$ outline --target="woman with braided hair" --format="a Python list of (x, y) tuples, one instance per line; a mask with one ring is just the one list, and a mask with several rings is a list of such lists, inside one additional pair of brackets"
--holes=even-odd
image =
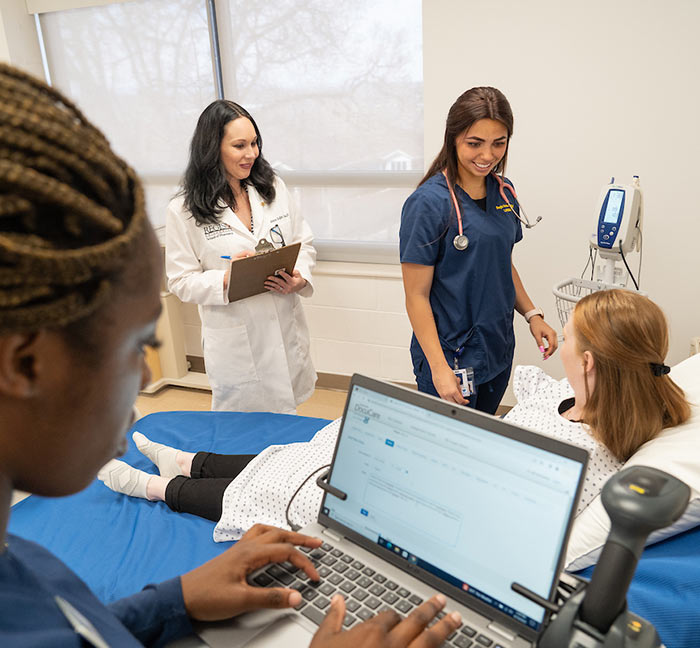
[[(285, 588), (257, 588), (247, 584), (248, 573), (270, 562), (290, 561), (315, 581), (319, 575), (307, 557), (293, 546), (319, 547), (321, 540), (257, 524), (237, 545), (195, 570), (104, 607), (70, 569), (39, 545), (6, 533), (14, 488), (45, 496), (65, 496), (86, 487), (103, 464), (123, 451), (136, 393), (150, 378), (144, 359), (144, 348), (155, 345), (155, 326), (159, 314), (160, 256), (156, 237), (145, 215), (143, 190), (133, 171), (111, 151), (108, 143), (68, 99), (18, 70), (0, 63), (0, 646), (162, 645), (192, 632), (191, 619), (216, 621), (258, 608), (286, 608), (301, 603), (300, 592)], [(446, 603), (438, 594), (403, 621), (388, 611), (343, 633), (345, 606), (342, 596), (335, 598), (311, 645), (316, 648), (350, 645), (434, 647), (458, 627), (459, 618), (449, 614), (424, 633), (426, 626)]]

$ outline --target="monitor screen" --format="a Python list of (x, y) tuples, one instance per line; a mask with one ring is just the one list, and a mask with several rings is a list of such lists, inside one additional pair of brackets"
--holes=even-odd
[(622, 218), (622, 214), (624, 206), (624, 190), (616, 189), (612, 189), (608, 191), (607, 199), (607, 203), (603, 219), (603, 222), (607, 224), (612, 224), (619, 223)]
[(350, 396), (330, 482), (348, 495), (344, 501), (329, 494), (324, 500), (323, 513), (347, 527), (533, 629), (538, 631), (545, 615), (542, 608), (510, 590), (514, 581), (545, 597), (549, 596), (582, 469), (582, 463), (354, 384)]

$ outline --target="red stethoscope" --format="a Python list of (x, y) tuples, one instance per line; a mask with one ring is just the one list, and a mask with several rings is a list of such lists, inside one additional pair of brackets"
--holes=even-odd
[[(529, 229), (533, 227), (542, 220), (542, 216), (537, 217), (534, 223), (530, 222), (513, 186), (505, 182), (502, 177), (492, 171), (491, 175), (499, 182), (499, 192), (504, 202), (515, 216), (525, 227)], [(456, 249), (461, 251), (466, 250), (469, 244), (469, 239), (463, 232), (463, 228), (461, 211), (452, 186), (447, 176), (446, 170), (441, 171), (445, 178), (455, 209), (457, 217), (459, 233), (453, 240), (453, 244)], [(514, 208), (510, 201), (506, 198), (505, 191), (506, 187), (509, 190), (513, 197), (518, 203), (519, 209), (524, 219), (520, 215)]]

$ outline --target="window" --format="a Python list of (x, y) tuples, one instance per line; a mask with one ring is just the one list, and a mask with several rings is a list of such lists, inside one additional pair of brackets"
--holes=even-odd
[[(286, 181), (314, 231), (321, 257), (396, 261), (400, 211), (403, 202), (423, 175), (423, 128), (421, 0), (215, 0), (139, 0), (41, 14), (40, 20), (52, 83), (77, 101), (89, 118), (102, 128), (117, 150), (144, 178), (150, 217), (156, 226), (163, 224), (166, 204), (175, 191), (187, 161), (187, 150), (198, 115), (218, 95), (215, 74), (219, 60), (211, 55), (212, 23), (217, 25), (224, 96), (242, 104), (253, 114), (262, 131), (265, 156)], [(208, 5), (215, 7), (217, 22), (208, 21)]]
[(131, 2), (41, 14), (40, 20), (52, 83), (76, 101), (88, 118), (104, 131), (117, 152), (133, 166), (144, 180), (149, 214), (155, 227), (164, 224), (166, 206), (176, 190), (187, 160), (189, 142), (201, 109), (215, 99), (206, 4), (203, 0), (140, 0)]
[(423, 171), (423, 122), (421, 12), (421, 0), (362, 0), (338, 2), (319, 0), (219, 0), (217, 6), (225, 95), (245, 106), (257, 120), (263, 136), (265, 156), (293, 190), (323, 252), (323, 242), (372, 242), (396, 251), (401, 205), (420, 179)]

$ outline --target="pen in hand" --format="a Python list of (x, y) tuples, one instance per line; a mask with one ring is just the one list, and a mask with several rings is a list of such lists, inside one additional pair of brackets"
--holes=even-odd
[(248, 250), (244, 250), (234, 255), (220, 255), (220, 258), (231, 261), (249, 257), (255, 256), (255, 252)]

